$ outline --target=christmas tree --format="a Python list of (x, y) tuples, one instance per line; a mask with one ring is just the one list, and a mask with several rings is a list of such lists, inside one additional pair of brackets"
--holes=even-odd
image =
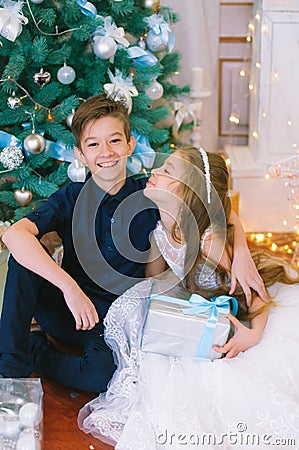
[(83, 181), (86, 172), (73, 157), (74, 140), (70, 128), (73, 115), (79, 104), (89, 97), (104, 92), (116, 99), (124, 101), (130, 114), (131, 127), (138, 144), (135, 152), (128, 162), (128, 169), (135, 174), (152, 167), (156, 152), (168, 152), (171, 139), (170, 123), (165, 120), (170, 114), (170, 101), (189, 89), (176, 86), (174, 74), (178, 72), (180, 55), (173, 50), (174, 38), (170, 25), (178, 19), (169, 8), (162, 8), (158, 0), (102, 0), (89, 2), (85, 0), (29, 0), (23, 1), (0, 0), (0, 197), (0, 220), (16, 221), (35, 208), (62, 185), (71, 181)]

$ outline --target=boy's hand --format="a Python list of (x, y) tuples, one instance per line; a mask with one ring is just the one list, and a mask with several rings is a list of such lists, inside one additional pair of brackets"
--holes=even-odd
[(234, 326), (235, 328), (235, 334), (225, 345), (221, 347), (217, 346), (213, 346), (213, 349), (218, 352), (226, 354), (224, 358), (232, 358), (236, 356), (241, 352), (246, 350), (256, 345), (260, 341), (261, 337), (260, 333), (255, 330), (250, 329), (245, 326), (235, 317), (231, 314), (229, 314), (228, 317)]
[(92, 329), (99, 320), (98, 314), (93, 303), (91, 301), (83, 292), (78, 285), (74, 285), (68, 292), (64, 292), (64, 297), (67, 305), (75, 319), (76, 325), (76, 330), (88, 330)]
[(246, 297), (247, 306), (251, 306), (251, 293), (250, 288), (257, 292), (260, 298), (265, 302), (271, 301), (265, 288), (264, 283), (258, 272), (248, 249), (244, 249), (234, 253), (234, 257), (232, 262), (231, 273), (231, 287), (229, 292), (229, 296), (233, 294), (236, 288), (237, 282), (238, 281), (243, 290)]

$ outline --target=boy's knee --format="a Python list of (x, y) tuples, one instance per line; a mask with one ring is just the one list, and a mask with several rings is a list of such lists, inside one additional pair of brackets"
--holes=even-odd
[(95, 357), (89, 361), (85, 360), (85, 373), (84, 377), (89, 387), (87, 389), (93, 392), (104, 392), (107, 390), (107, 386), (112, 377), (115, 370), (116, 370), (116, 366), (114, 363), (111, 350), (109, 350), (103, 355), (97, 355), (100, 357)]

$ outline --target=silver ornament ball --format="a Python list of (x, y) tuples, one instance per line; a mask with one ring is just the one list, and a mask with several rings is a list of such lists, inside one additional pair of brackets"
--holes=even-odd
[(60, 68), (57, 73), (57, 77), (59, 82), (66, 85), (71, 84), (75, 79), (76, 75), (75, 71), (72, 67), (68, 66), (64, 66)]
[(132, 100), (131, 95), (127, 92), (120, 89), (119, 88), (116, 92), (111, 95), (111, 98), (113, 98), (113, 100), (118, 101), (124, 104), (128, 111), (128, 114), (130, 114), (132, 109)]
[(26, 151), (32, 154), (38, 154), (42, 152), (44, 150), (45, 146), (45, 141), (44, 137), (37, 133), (32, 133), (25, 138), (23, 144)]
[(154, 11), (157, 11), (159, 9), (160, 5), (160, 0), (144, 0), (144, 7), (150, 9)]
[(74, 113), (69, 113), (71, 114), (67, 115), (66, 119), (66, 123), (69, 128), (71, 128), (72, 123), (74, 115)]
[(94, 39), (94, 48), (93, 48), (95, 55), (102, 59), (109, 59), (115, 55), (117, 49), (117, 45), (113, 38), (109, 36), (95, 36)]
[(43, 3), (44, 0), (30, 0), (31, 3), (35, 4), (39, 4)]
[(24, 156), (20, 148), (16, 146), (8, 146), (4, 148), (0, 154), (0, 161), (4, 167), (10, 170), (12, 170), (19, 167), (22, 163), (24, 158)]
[(167, 44), (164, 43), (160, 34), (156, 34), (153, 30), (150, 30), (147, 35), (146, 40), (147, 47), (150, 51), (155, 52), (161, 52), (167, 49)]
[(148, 87), (145, 92), (147, 96), (153, 100), (156, 100), (162, 97), (164, 92), (163, 87), (160, 83), (155, 80), (148, 86)]
[(41, 67), (40, 72), (35, 73), (33, 76), (34, 83), (39, 84), (41, 89), (44, 85), (49, 83), (51, 78), (51, 75), (48, 71), (44, 72), (43, 67), (42, 69)]
[(10, 109), (15, 110), (19, 108), (22, 104), (22, 103), (21, 99), (13, 94), (12, 96), (8, 97), (7, 101), (7, 105)]

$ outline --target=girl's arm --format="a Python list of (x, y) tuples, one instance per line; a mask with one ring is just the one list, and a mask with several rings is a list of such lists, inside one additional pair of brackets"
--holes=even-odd
[(263, 307), (263, 310), (257, 315), (251, 319), (251, 329), (242, 324), (237, 318), (230, 314), (228, 316), (235, 329), (234, 335), (223, 347), (215, 346), (212, 348), (217, 351), (225, 354), (225, 358), (232, 358), (236, 356), (241, 352), (246, 350), (256, 345), (260, 342), (268, 318), (269, 308), (258, 296), (253, 300), (252, 305), (249, 309), (250, 314)]
[[(257, 344), (261, 339), (268, 317), (268, 313), (269, 307), (257, 296), (249, 307), (249, 314), (251, 315), (261, 308), (264, 308), (259, 314), (252, 318), (251, 323), (251, 328), (247, 327), (231, 314), (228, 316), (235, 328), (234, 336), (222, 347), (216, 346), (213, 347), (217, 352), (226, 354), (225, 358), (231, 358), (237, 356), (237, 354)], [(206, 238), (203, 251), (205, 255), (222, 266), (225, 269), (229, 272), (231, 268), (231, 258), (228, 249), (224, 248), (223, 240), (216, 236), (211, 235)]]
[(231, 288), (229, 293), (230, 295), (234, 293), (238, 281), (243, 290), (246, 297), (247, 305), (250, 306), (251, 302), (251, 292), (250, 288), (257, 292), (257, 293), (264, 302), (268, 302), (270, 300), (264, 285), (263, 281), (258, 272), (250, 254), (247, 244), (245, 233), (241, 223), (237, 215), (232, 211), (228, 222), (234, 225), (234, 240), (233, 257), (231, 271)]

